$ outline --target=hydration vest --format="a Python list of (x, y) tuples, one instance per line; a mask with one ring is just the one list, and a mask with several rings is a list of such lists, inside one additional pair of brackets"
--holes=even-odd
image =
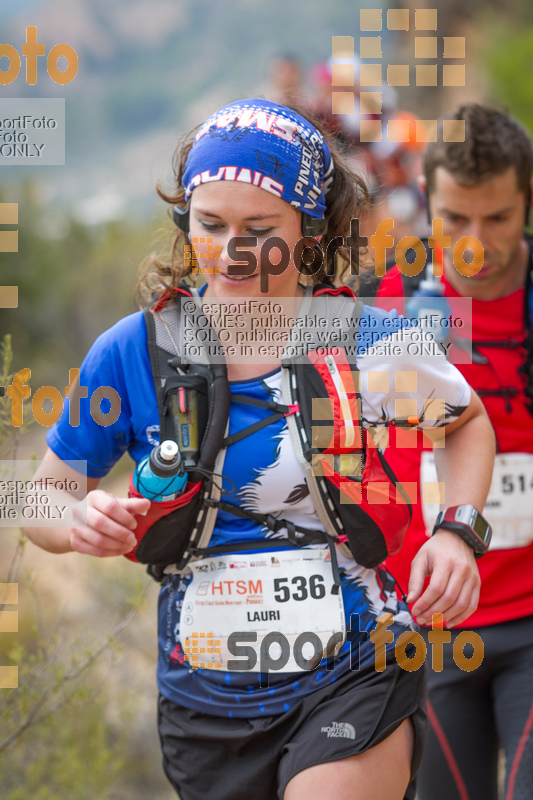
[[(160, 417), (160, 442), (169, 439), (180, 442), (179, 421), (194, 393), (198, 440), (196, 452), (185, 456), (189, 479), (185, 492), (174, 500), (152, 503), (147, 516), (137, 516), (137, 547), (126, 557), (148, 565), (148, 571), (157, 581), (186, 569), (189, 560), (224, 553), (325, 543), (330, 549), (336, 592), (340, 584), (334, 546), (347, 547), (359, 565), (372, 569), (399, 550), (413, 513), (408, 495), (391, 470), (381, 449), (375, 446), (361, 422), (360, 377), (355, 356), (349, 355), (341, 345), (324, 344), (324, 335), (307, 345), (305, 356), (281, 358), (283, 404), (230, 393), (225, 363), (213, 363), (205, 346), (197, 347), (198, 357), (193, 364), (183, 359), (180, 325), (180, 298), (190, 298), (201, 311), (199, 293), (182, 282), (172, 293), (165, 292), (152, 308), (145, 310), (148, 346)], [(291, 438), (317, 513), (326, 531), (309, 530), (272, 515), (259, 514), (223, 501), (222, 487), (225, 449), (234, 442), (285, 416)], [(313, 311), (328, 320), (328, 331), (339, 330), (332, 320), (348, 319), (355, 342), (362, 306), (348, 287), (317, 286), (306, 288), (300, 311), (301, 316), (312, 297)], [(273, 533), (286, 530), (286, 537), (208, 547), (218, 510), (253, 520)], [(270, 409), (272, 414), (232, 436), (227, 436), (230, 400)], [(313, 413), (314, 399), (328, 400), (319, 413)], [(130, 496), (139, 496), (130, 480)]]

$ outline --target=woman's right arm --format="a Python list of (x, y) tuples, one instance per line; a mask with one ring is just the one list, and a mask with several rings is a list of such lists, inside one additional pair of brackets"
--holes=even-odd
[(138, 525), (134, 515), (146, 513), (150, 505), (150, 501), (144, 498), (118, 498), (112, 494), (98, 489), (99, 479), (88, 477), (81, 487), (80, 474), (63, 462), (52, 450), (48, 449), (33, 480), (50, 479), (54, 481), (67, 481), (70, 485), (78, 484), (81, 488), (76, 492), (71, 493), (64, 490), (50, 489), (43, 493), (50, 497), (50, 505), (67, 506), (65, 521), (70, 524), (53, 527), (24, 527), (23, 531), (35, 544), (50, 552), (61, 553), (75, 551), (99, 557), (123, 555), (135, 548), (136, 541), (133, 531)]

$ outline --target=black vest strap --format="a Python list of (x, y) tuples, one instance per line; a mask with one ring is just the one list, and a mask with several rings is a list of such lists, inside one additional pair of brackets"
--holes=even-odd
[[(288, 520), (276, 518), (274, 515), (257, 513), (223, 501), (209, 501), (209, 504), (216, 507), (221, 510), (239, 517), (251, 519), (259, 524), (263, 525), (273, 532), (277, 532), (286, 527), (289, 531), (289, 538), (291, 538), (291, 530), (295, 543), (302, 543), (306, 544), (310, 541), (319, 539), (323, 540), (323, 532), (297, 526)], [(307, 537), (309, 541), (303, 543), (303, 538), (297, 539), (294, 535), (295, 531)]]
[(260, 407), (274, 411), (274, 413), (263, 419), (245, 428), (238, 432), (224, 438), (222, 445), (227, 447), (242, 439), (271, 424), (278, 421), (291, 412), (288, 406), (271, 401), (265, 401), (258, 398), (252, 398), (248, 396), (239, 394), (231, 394), (231, 402)]
[[(190, 550), (196, 555), (206, 556), (226, 552), (238, 551), (242, 549), (257, 549), (267, 542), (269, 547), (277, 547), (281, 541), (285, 547), (299, 547), (321, 542), (325, 542), (328, 546), (330, 552), (334, 582), (332, 593), (337, 594), (340, 587), (340, 578), (335, 545), (337, 540), (324, 531), (310, 529), (295, 525), (289, 520), (276, 518), (272, 515), (261, 514), (221, 501), (207, 500), (208, 504), (221, 510), (241, 518), (247, 518), (266, 527), (274, 533), (286, 528), (288, 533), (288, 539), (261, 540), (261, 542), (239, 542), (234, 545), (225, 544), (210, 548), (204, 548), (200, 550)], [(295, 533), (301, 534), (298, 538)]]

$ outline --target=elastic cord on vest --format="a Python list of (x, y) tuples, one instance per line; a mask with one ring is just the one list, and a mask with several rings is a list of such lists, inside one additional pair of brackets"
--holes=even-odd
[(287, 529), (287, 540), (277, 539), (244, 542), (240, 542), (234, 546), (226, 544), (196, 550), (192, 549), (195, 555), (205, 557), (222, 553), (242, 550), (264, 548), (295, 547), (299, 547), (325, 541), (330, 553), (334, 583), (331, 590), (331, 594), (338, 594), (341, 584), (338, 562), (335, 548), (336, 540), (324, 531), (310, 529), (295, 525), (290, 520), (274, 518), (271, 514), (261, 514), (221, 501), (208, 500), (208, 505), (238, 517), (246, 518), (266, 527), (269, 531), (276, 533), (285, 528)]

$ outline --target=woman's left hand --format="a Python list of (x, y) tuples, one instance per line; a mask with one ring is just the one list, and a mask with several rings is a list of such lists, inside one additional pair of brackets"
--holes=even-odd
[[(440, 528), (420, 549), (412, 562), (407, 602), (413, 603), (412, 612), (417, 618), (417, 623), (430, 625), (434, 613), (442, 613), (447, 627), (450, 628), (462, 622), (476, 610), (479, 601), (480, 577), (473, 550), (457, 534)], [(427, 588), (423, 592), (425, 577), (431, 577)]]

